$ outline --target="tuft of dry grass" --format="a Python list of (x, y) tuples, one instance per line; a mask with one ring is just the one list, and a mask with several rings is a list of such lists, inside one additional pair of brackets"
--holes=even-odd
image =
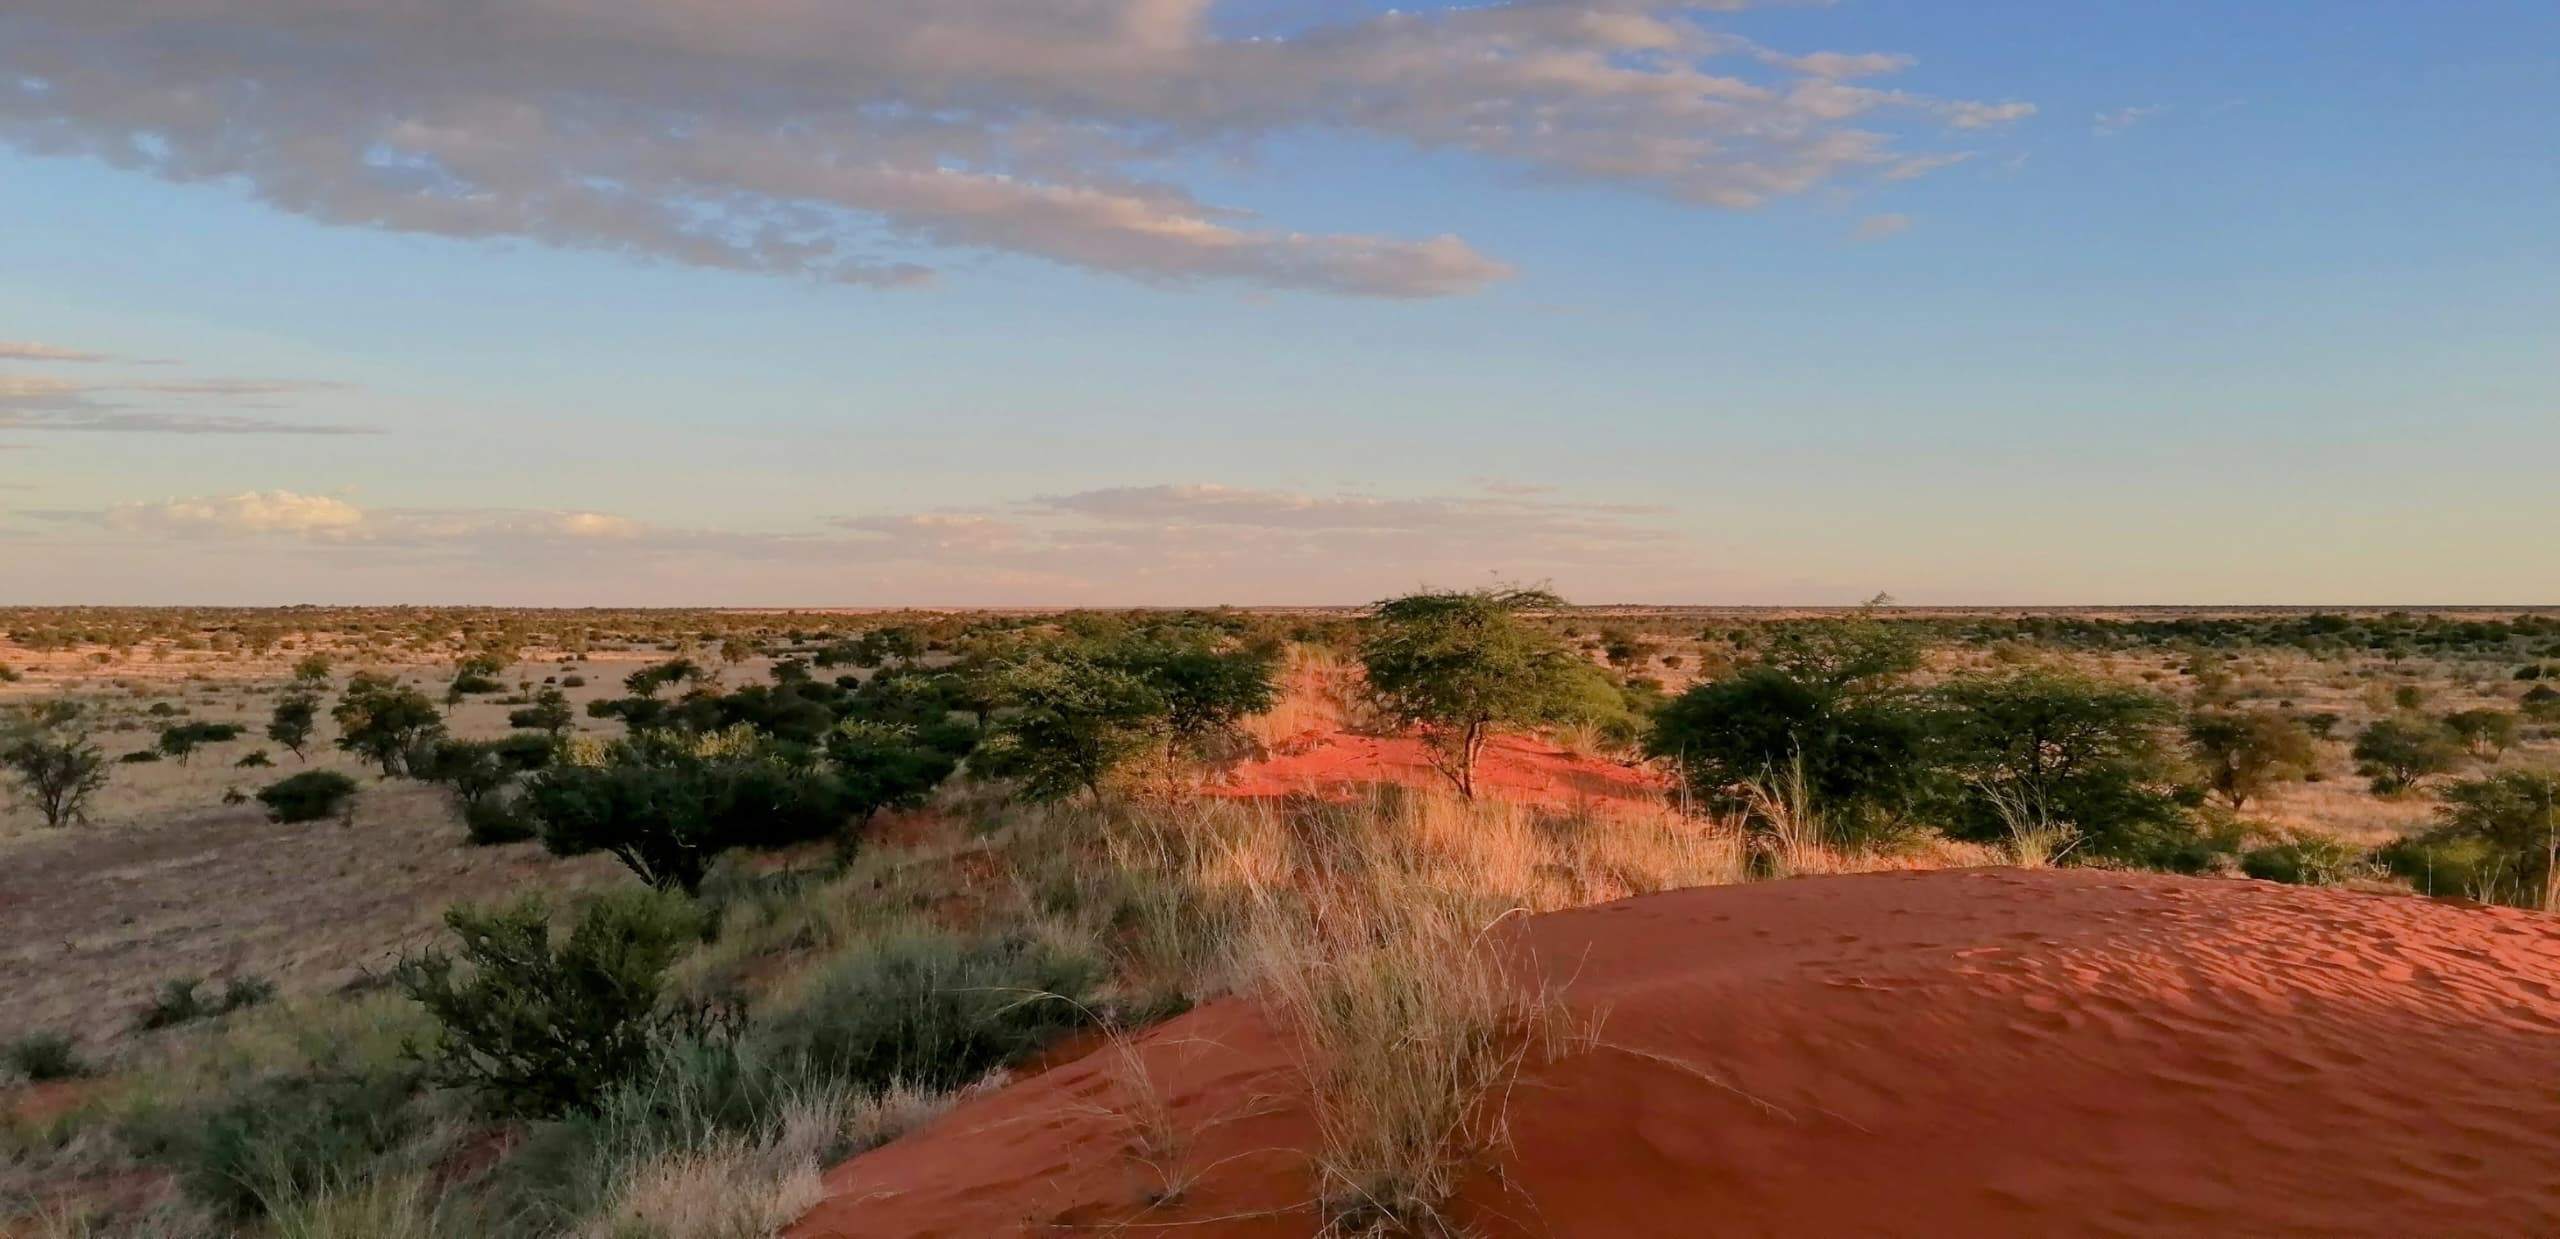
[[(759, 1138), (733, 1136), (699, 1147), (676, 1149), (624, 1169), (607, 1203), (576, 1232), (580, 1239), (763, 1239), (780, 1231), (823, 1198), (822, 1171), (839, 1148), (859, 1103), (838, 1096), (810, 1095), (787, 1101), (769, 1132)], [(878, 1112), (861, 1121), (876, 1128), (890, 1111), (870, 1102)], [(903, 1118), (918, 1109), (909, 1098), (894, 1103)]]
[[(1502, 1141), (1502, 1101), (1522, 1064), (1589, 1045), (1596, 1021), (1568, 1009), (1503, 927), (1511, 917), (1679, 887), (1731, 883), (1746, 876), (1740, 832), (1731, 826), (1659, 813), (1560, 811), (1388, 786), (1355, 801), (1117, 801), (1061, 808), (1024, 824), (1009, 851), (1024, 897), (1054, 914), (1117, 926), (1124, 974), (1150, 978), (1192, 1000), (1239, 990), (1261, 1001), (1295, 1040), (1319, 1125), (1318, 1194), (1336, 1233), (1447, 1231), (1444, 1208), (1466, 1169)], [(1144, 1063), (1124, 1047), (1137, 1070), (1129, 1076), (1133, 1155), (1156, 1169), (1160, 1194), (1180, 1193), (1179, 1133), (1152, 1122)]]

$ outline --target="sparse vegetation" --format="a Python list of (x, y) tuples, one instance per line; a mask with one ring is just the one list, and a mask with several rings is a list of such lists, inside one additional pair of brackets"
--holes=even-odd
[[(1596, 1050), (1608, 1025), (1516, 953), (1511, 917), (1685, 885), (1931, 864), (2160, 866), (2315, 885), (2390, 883), (2535, 907), (2551, 902), (2549, 794), (2507, 776), (2548, 777), (2553, 743), (2515, 666), (2560, 638), (2560, 625), (2373, 616), (2194, 620), (1902, 616), (1885, 608), (1824, 620), (1579, 615), (1506, 594), (1488, 630), (1462, 617), (1483, 595), (1436, 595), (1412, 628), (1349, 615), (847, 616), (343, 612), (377, 628), (326, 646), (376, 669), (350, 681), (355, 761), (444, 789), (366, 783), (365, 832), (285, 832), (298, 840), (370, 837), (407, 813), (485, 843), (540, 836), (559, 855), (606, 851), (657, 891), (598, 861), (531, 918), (497, 885), (470, 886), (447, 947), (404, 964), (388, 991), (279, 971), (291, 995), (220, 1020), (230, 992), (199, 983), (155, 997), (152, 1035), (105, 1045), (102, 1117), (66, 1116), (81, 1157), (168, 1170), (219, 1232), (640, 1234), (687, 1219), (764, 1234), (815, 1199), (818, 1168), (1095, 1023), (1114, 1046), (1172, 1012), (1234, 994), (1265, 1003), (1289, 1034), (1320, 1123), (1310, 1193), (1337, 1232), (1443, 1227), (1451, 1191), (1498, 1150), (1505, 1093), (1527, 1065)], [(303, 756), (330, 671), (285, 679), (288, 646), (248, 683), (134, 676), (154, 640), (132, 629), (133, 652), (81, 688), (75, 732), (149, 745), (166, 729), (265, 720), (270, 741)], [(1342, 800), (1226, 800), (1203, 770), (1348, 730), (1366, 747), (1435, 741), (1448, 792), (1343, 792)], [(1643, 786), (1635, 743), (1678, 770), (1682, 794), (1659, 805), (1506, 802), (1530, 736), (1483, 756), (1493, 732), (1545, 730), (1592, 772)], [(1132, 1176), (1171, 1209), (1201, 1168), (1129, 1085)], [(163, 789), (138, 817), (210, 804), (224, 773), (171, 761), (115, 770)], [(103, 645), (66, 635), (103, 619), (46, 619), (45, 692)], [(1539, 668), (1494, 718), (1464, 684), (1489, 665)], [(561, 888), (569, 868), (534, 853), (451, 854)], [(2383, 723), (2434, 749), (2425, 769), (2392, 767), (2366, 739)], [(398, 900), (409, 867), (441, 874), (446, 855), (404, 851), (363, 876)], [(439, 711), (445, 669), (506, 682)], [(2362, 814), (2349, 834), (2305, 825), (2340, 806)], [(2352, 758), (2392, 794), (2321, 774), (2344, 765)], [(306, 772), (357, 784), (324, 744)], [(271, 728), (295, 698), (306, 702), (295, 744)], [(2371, 850), (2433, 806), (2433, 825)], [(495, 672), (463, 665), (479, 651), (507, 653)], [(1426, 719), (1393, 701), (1457, 703)]]
[(268, 785), (256, 794), (256, 799), (266, 807), (270, 821), (293, 823), (316, 821), (342, 816), (352, 803), (359, 789), (355, 780), (336, 771), (314, 770), (295, 774)]
[(5, 766), (18, 800), (33, 809), (49, 829), (86, 820), (88, 804), (109, 779), (106, 761), (100, 749), (90, 741), (79, 706), (68, 701), (39, 704), (0, 735), (0, 766)]

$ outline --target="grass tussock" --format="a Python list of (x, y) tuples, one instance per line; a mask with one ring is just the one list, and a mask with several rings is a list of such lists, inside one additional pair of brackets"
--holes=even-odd
[(1668, 889), (1735, 882), (1747, 875), (1742, 834), (1730, 826), (1663, 813), (1563, 811), (1385, 787), (1360, 800), (1129, 802), (1063, 808), (1023, 825), (1011, 853), (1026, 898), (1053, 916), (1089, 924), (1122, 952), (1120, 972), (1157, 987), (1167, 1005), (1240, 991), (1263, 1003), (1297, 1045), (1321, 1135), (1316, 1190), (1336, 1233), (1432, 1233), (1450, 1228), (1443, 1211), (1465, 1173), (1503, 1140), (1503, 1100), (1522, 1065), (1589, 1045), (1597, 1019), (1569, 1009), (1507, 929), (1514, 917)]

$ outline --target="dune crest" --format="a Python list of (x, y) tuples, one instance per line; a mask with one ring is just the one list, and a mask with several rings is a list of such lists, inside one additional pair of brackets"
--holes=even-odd
[[(1824, 878), (1680, 892), (1543, 916), (1524, 939), (1577, 1006), (1606, 1012), (1601, 1048), (1530, 1069), (1507, 1106), (1511, 1141), (1470, 1178), (1458, 1218), (1484, 1235), (2221, 1234), (2430, 1235), (2560, 1233), (2560, 925), (2532, 914), (2406, 898), (2102, 871), (1966, 870)], [(1289, 1049), (1247, 1004), (1226, 1000), (1152, 1030), (1136, 1046), (1177, 1155), (1142, 1162), (1131, 1057), (1107, 1050), (963, 1105), (928, 1128), (830, 1171), (827, 1198), (793, 1236), (977, 1236), (1131, 1224), (1189, 1235), (1302, 1237), (1318, 1230), (1307, 1157), (1313, 1134)]]

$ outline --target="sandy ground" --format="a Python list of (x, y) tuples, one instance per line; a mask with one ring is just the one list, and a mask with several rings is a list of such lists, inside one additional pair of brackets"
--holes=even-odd
[(0, 865), (0, 1037), (47, 1030), (74, 1033), (94, 1052), (125, 1037), (135, 1011), (169, 977), (258, 975), (295, 994), (331, 989), (439, 937), (442, 911), (456, 900), (500, 898), (521, 888), (563, 889), (612, 879), (622, 871), (607, 857), (556, 860), (531, 843), (481, 849), (462, 845), (462, 830), (439, 790), (410, 782), (368, 785), (350, 827), (335, 821), (287, 825), (269, 823), (255, 805), (201, 809), (141, 830), (71, 830), (15, 841)]
[[(2560, 963), (2560, 924), (2524, 912), (2256, 883), (2086, 871), (1965, 870), (1818, 878), (1665, 894), (1538, 918), (1525, 941), (1578, 1007), (1605, 1012), (1604, 1047), (1531, 1070), (1507, 1107), (1512, 1143), (1469, 1177), (1459, 1220), (1486, 1236), (1863, 1235), (2503, 1235), (2560, 1233)], [(1160, 1178), (1132, 1156), (1132, 1072), (1106, 1051), (963, 1105), (928, 1128), (834, 1169), (825, 1202), (793, 1236), (991, 1236), (1099, 1228), (1203, 1236), (1313, 1235), (1311, 1125), (1288, 1047), (1245, 1003), (1209, 1005), (1145, 1035), (1138, 1053), (1170, 1106), (1189, 1192), (1151, 1206)]]
[[(1310, 729), (1271, 744), (1268, 756), (1242, 766), (1209, 789), (1216, 793), (1241, 796), (1277, 796), (1300, 792), (1322, 793), (1366, 785), (1392, 783), (1445, 789), (1452, 786), (1433, 764), (1428, 747), (1409, 736), (1367, 736), (1336, 730)], [(1475, 771), (1479, 795), (1552, 806), (1591, 805), (1663, 805), (1671, 782), (1658, 770), (1572, 754), (1534, 737), (1498, 736), (1488, 742)]]

